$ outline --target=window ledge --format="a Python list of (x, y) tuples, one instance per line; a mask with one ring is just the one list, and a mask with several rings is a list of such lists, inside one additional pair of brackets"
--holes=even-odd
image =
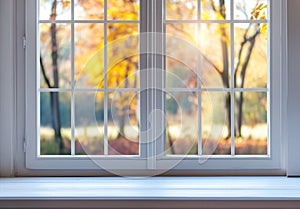
[[(0, 208), (19, 207), (28, 207), (32, 208), (37, 207), (54, 207), (70, 207), (75, 208), (80, 207), (91, 208), (94, 206), (106, 208), (183, 208), (193, 208), (212, 207), (227, 208), (226, 204), (233, 208), (235, 203), (237, 208), (246, 207), (248, 203), (253, 208), (283, 208), (300, 208), (300, 178), (272, 177), (162, 177), (140, 178), (102, 177), (63, 178), (14, 178), (0, 179)], [(244, 202), (242, 206), (240, 202)]]

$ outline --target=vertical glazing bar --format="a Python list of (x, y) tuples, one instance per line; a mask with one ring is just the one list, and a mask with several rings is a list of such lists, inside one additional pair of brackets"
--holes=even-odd
[[(154, 108), (152, 110), (153, 112), (157, 110), (157, 102), (156, 81), (156, 69), (157, 71), (156, 64), (156, 54), (153, 54), (157, 52), (156, 47), (156, 0), (153, 0), (152, 3), (152, 15), (153, 13), (152, 20), (152, 29), (153, 37), (152, 35), (153, 40), (152, 45), (153, 52), (152, 77), (152, 85), (151, 85), (153, 89), (153, 100), (152, 98), (153, 103), (152, 107)], [(155, 127), (153, 129), (153, 135), (152, 139), (153, 143), (152, 155), (153, 163), (153, 169), (157, 168), (156, 167), (156, 154), (157, 134), (157, 127), (156, 129), (157, 124), (155, 123), (151, 125), (154, 125)], [(156, 114), (153, 114), (154, 120), (152, 121), (156, 122), (157, 121)]]
[(151, 40), (151, 62), (151, 86), (152, 92), (151, 99), (152, 103), (151, 107), (151, 111), (152, 120), (152, 124), (151, 128), (152, 132), (150, 140), (151, 151), (151, 155), (150, 159), (151, 169), (155, 169), (156, 167), (156, 142), (157, 144), (156, 135), (156, 128), (157, 124), (155, 124), (156, 120), (156, 113), (155, 115), (156, 107), (156, 92), (155, 87), (156, 89), (155, 82), (155, 77), (156, 73), (155, 72), (156, 68), (155, 63), (155, 57), (154, 53), (156, 53), (155, 44), (156, 44), (155, 35), (156, 37), (155, 30), (155, 25), (156, 13), (155, 4), (156, 0), (152, 0), (151, 3)]
[(107, 47), (107, 43), (108, 45), (107, 38), (107, 0), (104, 0), (104, 155), (108, 155), (108, 100), (107, 81), (108, 66)]
[[(198, 92), (197, 90), (198, 102), (198, 154), (200, 157), (203, 153), (202, 146), (202, 103), (202, 95), (201, 91), (202, 87), (202, 70), (201, 65), (202, 63), (201, 56), (200, 41), (201, 43), (200, 36), (201, 23), (198, 23), (197, 26), (197, 47), (199, 51), (198, 52), (198, 56), (197, 60), (198, 64), (197, 75), (197, 86)], [(197, 3), (198, 7), (197, 12), (197, 20), (200, 20), (201, 18), (201, 0), (198, 0)]]
[(230, 91), (231, 101), (231, 144), (231, 155), (234, 156), (235, 154), (235, 138), (234, 133), (235, 129), (234, 126), (235, 122), (234, 111), (234, 105), (235, 107), (234, 100), (235, 93), (234, 88), (235, 88), (234, 83), (234, 67), (235, 69), (234, 62), (234, 19), (234, 0), (230, 0), (230, 16), (231, 14), (230, 23), (230, 52), (231, 66), (230, 85), (231, 93)]
[[(269, 9), (274, 6), (273, 5), (271, 0), (268, 0), (267, 3), (267, 9), (268, 17), (267, 15), (268, 33), (267, 31), (268, 37), (268, 41), (267, 54), (269, 55), (268, 58), (268, 65), (267, 78), (268, 76), (267, 83), (267, 100), (268, 104), (267, 119), (267, 125), (268, 129), (267, 134), (267, 153), (270, 157), (271, 155), (271, 137), (272, 139), (271, 132), (271, 123), (270, 125), (271, 119), (271, 101), (272, 97), (271, 96), (272, 92), (270, 91), (271, 87), (271, 66), (272, 60), (270, 54), (271, 56), (271, 35), (273, 35), (271, 32), (271, 27), (273, 27), (273, 21), (271, 17), (273, 16), (273, 9)], [(282, 25), (283, 23), (279, 24)], [(282, 85), (282, 84), (283, 83), (279, 84)]]
[[(166, 61), (167, 57), (166, 56), (167, 53), (166, 46), (167, 48), (166, 41), (167, 36), (166, 31), (166, 8), (167, 10), (166, 4), (166, 0), (163, 0), (162, 9), (162, 26), (161, 24), (162, 30), (161, 36), (162, 40), (162, 77), (161, 75), (162, 80), (161, 81), (162, 85), (162, 89), (167, 89), (166, 88), (166, 72), (167, 74)], [(162, 112), (164, 115), (162, 123), (163, 129), (163, 144), (164, 142), (163, 149), (163, 154), (165, 157), (166, 153), (166, 135), (167, 137), (166, 128), (167, 121), (166, 116), (166, 94), (165, 90), (163, 90), (162, 93)]]
[(201, 20), (201, 0), (197, 0), (197, 20)]
[(157, 151), (156, 130), (157, 125), (156, 122), (156, 116), (155, 112), (156, 108), (156, 81), (155, 77), (156, 73), (155, 72), (156, 68), (155, 61), (155, 55), (156, 51), (155, 50), (156, 46), (155, 37), (156, 36), (155, 31), (155, 20), (156, 10), (155, 6), (156, 0), (148, 0), (148, 31), (149, 35), (148, 42), (148, 51), (149, 53), (147, 69), (148, 67), (148, 74), (149, 84), (148, 88), (149, 92), (148, 103), (149, 106), (148, 113), (150, 124), (149, 134), (147, 144), (147, 169), (156, 169), (156, 155)]
[[(146, 108), (147, 112), (147, 132), (149, 132), (151, 128), (150, 120), (149, 115), (150, 117), (151, 105), (151, 92), (149, 88), (149, 87), (151, 83), (151, 72), (149, 71), (150, 67), (151, 59), (150, 60), (151, 54), (150, 55), (149, 52), (151, 47), (151, 43), (149, 39), (151, 38), (150, 35), (151, 28), (149, 26), (151, 23), (151, 18), (150, 20), (151, 14), (151, 1), (149, 0), (147, 2), (147, 69), (146, 67), (147, 75), (147, 84), (148, 82), (147, 89), (147, 104)], [(146, 143), (147, 151), (147, 168), (150, 168), (151, 166), (150, 161), (149, 159), (151, 150), (150, 147), (150, 139), (151, 133), (150, 133), (148, 134), (147, 135)]]
[(163, 156), (165, 153), (165, 149), (166, 145), (164, 131), (165, 129), (163, 121), (164, 121), (164, 92), (163, 94), (164, 81), (162, 80), (164, 73), (164, 47), (163, 49), (164, 44), (163, 33), (164, 29), (163, 24), (164, 20), (163, 15), (163, 1), (159, 0), (156, 0), (155, 3), (155, 54), (155, 89), (156, 87), (155, 96), (156, 98), (155, 103), (155, 107), (157, 111), (156, 118), (156, 124), (157, 124), (155, 136), (156, 136), (156, 156), (159, 157)]
[(147, 41), (148, 37), (147, 32), (147, 2), (143, 0), (140, 0), (140, 12), (139, 16), (140, 28), (140, 73), (141, 80), (140, 85), (140, 120), (139, 118), (140, 126), (140, 157), (145, 158), (147, 157), (147, 136), (148, 136), (147, 132), (148, 128), (147, 111), (147, 100), (148, 102), (147, 95), (148, 91), (147, 87), (148, 83), (147, 78)]
[[(40, 65), (37, 61), (36, 63), (37, 68), (36, 73), (37, 73), (36, 82), (36, 86), (35, 88), (37, 100), (36, 99), (36, 103), (37, 111), (36, 109), (37, 133), (36, 132), (37, 139), (37, 148), (36, 146), (37, 152), (37, 156), (40, 156), (41, 147), (40, 146), (40, 117), (41, 119), (40, 110), (40, 93), (41, 95), (40, 86)], [(37, 16), (36, 22), (37, 26), (36, 35), (37, 39), (35, 40), (40, 40), (40, 11), (39, 13), (40, 7), (40, 1), (36, 1), (36, 5), (37, 9), (38, 12), (36, 16)], [(40, 52), (40, 41), (36, 41), (36, 48), (37, 52), (36, 55), (39, 59), (41, 55)], [(26, 124), (26, 133), (27, 131), (27, 125), (29, 124)], [(27, 141), (27, 132), (25, 137), (26, 139)], [(27, 111), (26, 113), (26, 119), (27, 117)], [(27, 100), (26, 103), (27, 105)]]
[(74, 38), (75, 34), (74, 27), (75, 27), (74, 22), (74, 0), (72, 0), (71, 3), (71, 86), (72, 90), (71, 95), (71, 154), (72, 156), (76, 155), (75, 144), (75, 101), (75, 90), (74, 92), (75, 86), (75, 40), (74, 42), (75, 36)]
[(153, 103), (152, 99), (153, 99), (152, 81), (152, 33), (151, 33), (153, 29), (152, 28), (152, 0), (148, 0), (147, 3), (147, 12), (148, 10), (147, 17), (147, 31), (148, 35), (147, 40), (147, 48), (148, 52), (147, 61), (147, 70), (148, 84), (147, 89), (148, 93), (147, 112), (147, 116), (150, 124), (149, 125), (149, 134), (147, 140), (147, 168), (150, 169), (153, 167), (151, 158), (152, 154), (152, 143), (151, 138), (153, 134), (152, 131), (153, 125), (150, 120), (150, 115), (152, 111)]

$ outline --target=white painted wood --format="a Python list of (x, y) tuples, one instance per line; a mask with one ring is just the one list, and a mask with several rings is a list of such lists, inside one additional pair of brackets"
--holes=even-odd
[(300, 40), (299, 42), (300, 32), (299, 21), (300, 15), (299, 11), (300, 7), (300, 1), (288, 1), (288, 65), (289, 72), (288, 79), (288, 98), (287, 111), (288, 122), (287, 126), (288, 136), (288, 148), (287, 152), (288, 162), (287, 174), (290, 176), (300, 176), (300, 165), (299, 161), (300, 157), (300, 138), (299, 129), (300, 113), (299, 109), (300, 105), (299, 92), (300, 87), (299, 83), (300, 73), (299, 66), (299, 62)]
[(0, 39), (0, 96), (1, 100), (0, 105), (0, 171), (0, 176), (13, 176), (14, 146), (14, 137), (15, 125), (14, 127), (15, 119), (15, 109), (14, 100), (15, 102), (14, 93), (15, 88), (14, 75), (16, 66), (14, 53), (15, 47), (15, 6), (15, 1), (0, 0), (0, 30), (1, 32)]
[[(280, 56), (281, 46), (280, 28), (281, 14), (282, 14), (281, 5), (282, 0), (274, 0), (270, 2), (271, 8), (271, 20), (270, 24), (271, 32), (271, 46), (272, 51), (270, 60), (271, 70), (271, 94), (270, 101), (272, 105), (270, 109), (271, 120), (270, 135), (271, 152), (263, 158), (258, 159), (247, 155), (248, 159), (242, 156), (235, 156), (231, 159), (219, 157), (220, 159), (209, 157), (209, 159), (204, 156), (208, 161), (204, 164), (200, 164), (198, 159), (187, 159), (182, 156), (176, 157), (180, 159), (166, 157), (155, 161), (155, 166), (149, 166), (162, 170), (211, 170), (212, 174), (218, 170), (249, 170), (253, 169), (260, 170), (264, 170), (269, 173), (273, 170), (282, 170), (282, 155), (280, 141), (282, 139), (281, 128), (282, 115), (277, 113), (281, 112), (281, 78), (280, 74), (281, 70), (281, 60)], [(26, 157), (26, 167), (29, 169), (57, 169), (61, 170), (72, 169), (94, 169), (99, 170), (112, 169), (119, 170), (130, 169), (135, 170), (139, 169), (146, 170), (145, 166), (148, 161), (143, 158), (128, 158), (120, 160), (112, 157), (105, 159), (101, 158), (101, 162), (92, 156), (89, 158), (80, 158), (72, 156), (61, 156), (43, 157), (39, 156), (38, 147), (38, 125), (39, 117), (37, 113), (39, 113), (38, 95), (36, 91), (37, 76), (36, 75), (36, 66), (40, 66), (37, 62), (37, 29), (38, 21), (36, 16), (37, 6), (35, 0), (26, 0), (27, 12), (26, 16), (27, 20), (27, 28), (26, 32), (28, 41), (26, 69), (27, 77), (26, 94), (27, 98), (26, 103), (26, 138), (28, 138)], [(156, 142), (155, 150), (150, 149), (146, 152), (155, 157), (156, 152), (161, 153), (159, 148), (163, 148), (164, 144), (162, 138)], [(154, 28), (148, 31), (161, 31), (160, 24), (160, 19), (162, 19), (162, 14), (158, 13), (155, 17), (160, 17), (156, 23), (153, 19), (154, 23), (148, 25)], [(159, 107), (162, 102), (157, 100), (162, 97), (156, 95), (155, 99), (151, 100), (147, 103), (147, 107), (154, 108)], [(157, 88), (161, 85), (153, 81), (158, 81), (161, 76), (151, 70), (152, 82)], [(162, 2), (153, 0), (148, 2), (156, 10), (155, 12), (161, 11), (161, 6), (155, 5)], [(158, 67), (156, 62), (159, 61), (153, 56), (154, 67)], [(160, 120), (154, 124), (159, 127)], [(154, 52), (158, 47), (154, 44)], [(101, 166), (95, 166), (94, 162), (98, 162), (96, 163)], [(150, 106), (150, 101), (154, 103)], [(153, 130), (155, 135), (156, 129)], [(152, 140), (153, 136), (148, 139)]]
[(136, 200), (140, 199), (167, 200), (173, 199), (180, 200), (300, 200), (300, 179), (296, 178), (276, 177), (159, 177), (143, 178), (141, 177), (131, 178), (111, 177), (103, 178), (12, 178), (0, 179), (0, 200), (11, 199), (33, 199), (35, 200), (53, 198), (51, 199), (86, 199), (127, 199)]
[[(195, 201), (255, 201), (291, 201), (300, 201), (300, 179), (296, 178), (276, 177), (163, 177), (141, 178), (127, 178), (114, 177), (110, 178), (14, 178), (0, 179), (0, 209), (3, 202), (8, 200), (17, 205), (17, 200), (21, 200), (34, 201), (50, 200), (53, 202), (60, 200), (75, 200), (88, 201), (103, 200), (118, 201), (122, 200), (133, 201), (158, 201), (169, 201), (169, 209), (173, 201), (191, 201), (186, 203), (186, 208)], [(119, 204), (119, 208), (128, 208), (127, 204)], [(151, 208), (151, 205), (140, 205), (140, 208)], [(239, 208), (246, 208), (248, 205), (240, 205)], [(297, 205), (292, 208), (299, 208), (300, 204)], [(281, 204), (281, 208), (288, 208), (282, 206)], [(200, 203), (199, 208), (202, 208)], [(219, 208), (224, 208), (220, 205)]]

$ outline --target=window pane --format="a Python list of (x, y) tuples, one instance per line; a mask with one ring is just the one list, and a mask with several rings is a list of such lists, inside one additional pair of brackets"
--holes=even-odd
[(166, 140), (167, 154), (174, 155), (197, 155), (198, 151), (198, 97), (196, 92), (178, 92), (174, 93), (166, 93)]
[(40, 93), (40, 151), (41, 155), (66, 155), (70, 154), (71, 128), (71, 93), (62, 93), (52, 92), (50, 93)]
[(138, 81), (139, 57), (139, 36), (138, 38), (139, 24), (114, 23), (115, 24), (108, 24), (108, 73), (107, 77), (108, 81), (108, 88), (133, 88), (139, 86)]
[(236, 73), (235, 82), (235, 86), (238, 88), (267, 88), (268, 72), (268, 41), (267, 34), (260, 32), (262, 24), (235, 24), (235, 59), (237, 64), (235, 69)]
[[(169, 88), (197, 88), (197, 74), (196, 68), (195, 66), (195, 70), (193, 70), (179, 60), (174, 59), (171, 57), (166, 57), (166, 87)], [(194, 59), (192, 62), (197, 62), (197, 56), (195, 61)], [(187, 63), (190, 64), (192, 63)]]
[(75, 19), (82, 20), (103, 20), (104, 18), (104, 0), (75, 0), (74, 6), (75, 4), (74, 15)]
[(76, 150), (76, 154), (83, 155), (87, 154), (90, 155), (103, 155), (104, 151), (104, 93), (99, 93), (101, 92), (95, 93), (82, 92), (78, 93), (75, 93), (75, 128)]
[(226, 0), (222, 1), (218, 0), (201, 0), (201, 19), (204, 20), (226, 20), (230, 19), (230, 0)]
[(125, 0), (107, 0), (108, 6), (107, 15), (109, 20), (138, 20), (139, 18), (139, 0), (129, 0), (131, 1)]
[(104, 83), (104, 25), (100, 23), (79, 23), (75, 25), (75, 82), (76, 80), (75, 88), (92, 88), (103, 87)]
[(138, 155), (139, 153), (139, 100), (139, 96), (137, 92), (114, 92), (109, 94), (109, 102), (108, 106), (109, 110), (108, 133), (109, 147), (108, 151), (110, 155)]
[(230, 24), (201, 24), (200, 27), (199, 37), (200, 39), (200, 51), (202, 60), (201, 63), (202, 74), (201, 76), (202, 86), (205, 88), (230, 88), (230, 73), (231, 69), (230, 56)]
[(261, 93), (249, 93), (244, 92), (242, 93), (236, 93), (235, 98), (235, 119), (236, 123), (235, 132), (236, 137), (235, 144), (236, 154), (239, 155), (256, 155), (254, 154), (266, 155), (267, 153), (268, 136), (267, 113), (268, 108), (267, 93), (259, 92)]
[(71, 18), (71, 0), (39, 0), (40, 7), (39, 8), (39, 14), (40, 20), (70, 20)]
[(166, 88), (179, 87), (184, 88), (182, 87), (197, 88), (198, 57), (197, 55), (199, 51), (197, 47), (197, 24), (166, 24), (166, 34), (167, 32), (166, 41)]
[(169, 20), (186, 20), (197, 19), (197, 0), (165, 0), (166, 8), (166, 19)]
[[(184, 24), (180, 23), (175, 23), (177, 24), (166, 24), (167, 42), (167, 48), (169, 45), (169, 47), (173, 46), (175, 51), (175, 47), (181, 46), (181, 47), (177, 48), (177, 49), (181, 49), (183, 45), (174, 46), (174, 41), (168, 44), (168, 41), (171, 40), (181, 39), (183, 41), (178, 44), (182, 44), (185, 42), (192, 45), (196, 47), (198, 42), (197, 33), (197, 24), (193, 23), (188, 23)], [(182, 51), (185, 52), (186, 54), (186, 51)]]
[(245, 20), (249, 20), (253, 17), (254, 19), (258, 19), (262, 18), (267, 19), (264, 17), (267, 17), (267, 9), (266, 7), (268, 3), (268, 0), (235, 0), (234, 3), (234, 9), (235, 19)]
[(231, 155), (231, 149), (230, 120), (227, 118), (230, 117), (230, 94), (223, 92), (206, 92), (202, 94), (202, 150), (204, 155)]
[(40, 84), (41, 88), (70, 88), (71, 84), (71, 46), (70, 48), (71, 40), (71, 28), (70, 24), (40, 24), (40, 57), (41, 55), (40, 63), (40, 67), (41, 71), (40, 74)]

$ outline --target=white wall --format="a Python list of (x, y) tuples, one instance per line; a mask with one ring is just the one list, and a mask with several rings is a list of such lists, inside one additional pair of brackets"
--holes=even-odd
[(289, 176), (300, 176), (300, 112), (300, 21), (300, 0), (288, 0), (288, 96), (287, 115), (288, 119), (287, 128), (289, 141), (288, 146), (288, 169), (287, 171)]
[(15, 61), (15, 57), (13, 53), (15, 46), (14, 38), (15, 24), (14, 25), (15, 18), (14, 5), (15, 1), (11, 0), (0, 0), (0, 176), (8, 176), (13, 175), (13, 152), (14, 148), (13, 144), (14, 140), (14, 114), (15, 111), (14, 106), (14, 83)]

